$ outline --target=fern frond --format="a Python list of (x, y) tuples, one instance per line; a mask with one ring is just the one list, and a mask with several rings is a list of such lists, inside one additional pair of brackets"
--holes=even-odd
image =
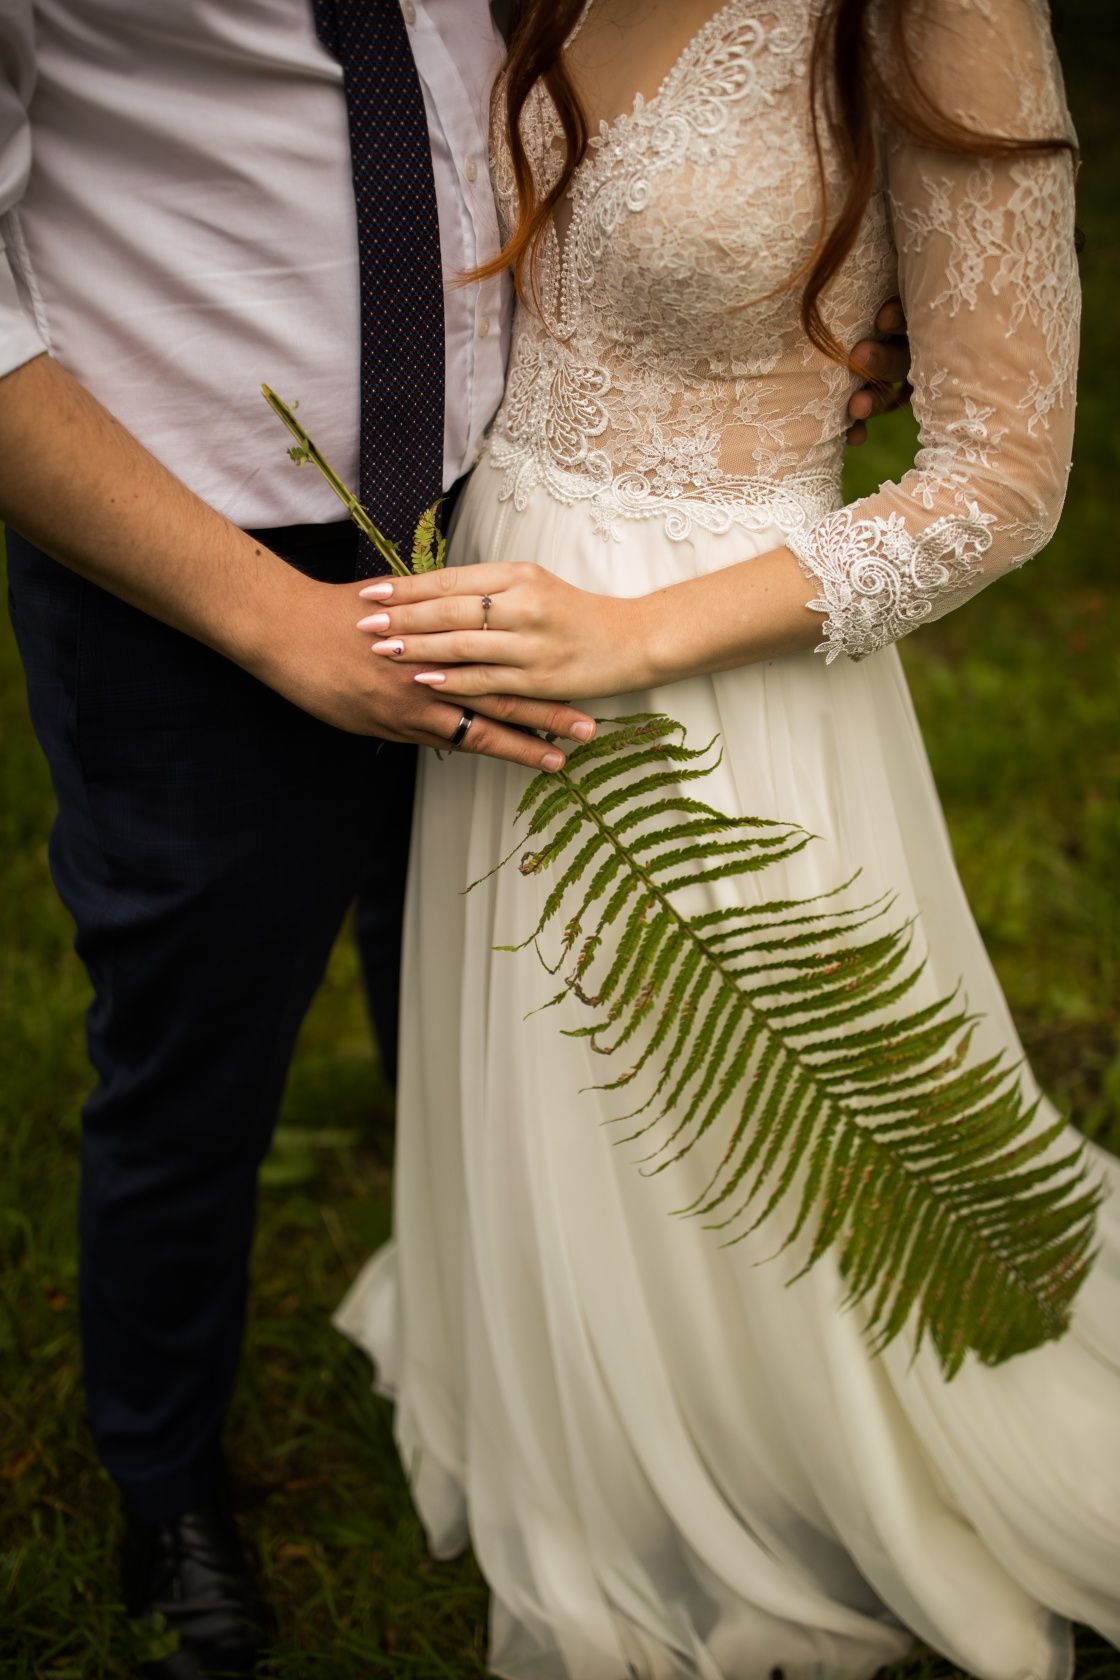
[(906, 1005), (926, 966), (914, 953), (915, 923), (885, 924), (894, 896), (845, 905), (855, 874), (827, 893), (689, 912), (680, 897), (695, 885), (753, 875), (798, 854), (816, 839), (797, 823), (726, 815), (685, 788), (710, 776), (720, 761), (717, 741), (691, 748), (682, 724), (659, 713), (618, 718), (570, 756), (564, 772), (532, 779), (518, 808), (535, 848), (522, 857), (521, 871), (555, 875), (534, 929), (523, 942), (535, 946), (567, 908), (557, 972), (567, 963), (563, 988), (546, 1007), (571, 997), (593, 1017), (563, 1031), (608, 1058), (634, 1042), (634, 1061), (594, 1090), (640, 1086), (638, 1105), (609, 1123), (630, 1125), (617, 1142), (646, 1144), (637, 1166), (648, 1176), (673, 1170), (706, 1135), (727, 1134), (707, 1183), (679, 1213), (702, 1221), (735, 1244), (789, 1206), (780, 1253), (809, 1233), (801, 1276), (831, 1250), (876, 1353), (910, 1326), (916, 1350), (927, 1335), (948, 1378), (971, 1352), (992, 1365), (1061, 1335), (1089, 1266), (1100, 1187), (1090, 1181), (1081, 1145), (1062, 1146), (1063, 1123), (1039, 1128), (1015, 1067), (1003, 1053), (977, 1060), (970, 1053), (978, 1018), (956, 991), (930, 1004)]

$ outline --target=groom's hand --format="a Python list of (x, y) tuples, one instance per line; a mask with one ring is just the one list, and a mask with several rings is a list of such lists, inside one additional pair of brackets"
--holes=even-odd
[(900, 299), (892, 298), (881, 308), (874, 324), (875, 337), (860, 342), (853, 347), (851, 354), (856, 363), (893, 391), (866, 384), (856, 390), (849, 401), (847, 441), (855, 447), (866, 442), (868, 420), (908, 402), (911, 394), (908, 380), (911, 358), (906, 321)]
[[(367, 639), (353, 637), (354, 618), (365, 609), (356, 584), (322, 584), (293, 572), (293, 598), (285, 604), (282, 625), (274, 629), (265, 652), (248, 666), (255, 674), (306, 711), (348, 732), (446, 749), (462, 718), (464, 703), (439, 700), (413, 680), (420, 666), (401, 664), (372, 655)], [(577, 741), (589, 740), (596, 730), (592, 717), (562, 702), (498, 695), (471, 698), (468, 709), (476, 715), (459, 749), (507, 760), (535, 770), (557, 771), (564, 763), (563, 753), (528, 730)]]

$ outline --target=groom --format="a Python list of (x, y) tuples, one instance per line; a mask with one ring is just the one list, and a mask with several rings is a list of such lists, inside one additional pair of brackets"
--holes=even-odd
[[(262, 379), (299, 398), (310, 431), (393, 537), (405, 541), (418, 512), (467, 473), (501, 394), (509, 314), (505, 284), (446, 290), (443, 278), (486, 261), (499, 243), (486, 169), (488, 90), (502, 47), (483, 0), (262, 0), (248, 12), (219, 0), (90, 7), (77, 0), (9, 0), (0, 18), (0, 514), (8, 525), (11, 604), (36, 730), (50, 763), (58, 805), (50, 862), (93, 985), (88, 1042), (98, 1081), (85, 1109), (80, 1227), (85, 1385), (95, 1445), (124, 1498), (127, 1606), (135, 1617), (163, 1613), (182, 1638), (179, 1652), (149, 1670), (170, 1680), (253, 1671), (265, 1619), (224, 1500), (219, 1435), (239, 1359), (257, 1168), (270, 1137), (295, 1037), (347, 907), (358, 898), (365, 960), (386, 1059), (395, 1045), (396, 959), (415, 745), (461, 747), (536, 767), (555, 767), (561, 756), (530, 729), (578, 739), (590, 721), (569, 708), (528, 701), (477, 701), (474, 716), (437, 700), (356, 636), (357, 586), (372, 559), (323, 486), (286, 463), (283, 436), (257, 394)], [(879, 346), (879, 372), (898, 376), (897, 351)], [(871, 412), (866, 392), (853, 399), (853, 419)]]

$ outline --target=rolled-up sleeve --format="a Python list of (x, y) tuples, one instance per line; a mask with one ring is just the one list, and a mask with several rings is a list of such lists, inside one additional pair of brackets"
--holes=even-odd
[(0, 0), (0, 377), (45, 351), (47, 346), (17, 286), (9, 246), (11, 215), (26, 189), (31, 167), (31, 137), (28, 108), (34, 83), (35, 66), (32, 0)]

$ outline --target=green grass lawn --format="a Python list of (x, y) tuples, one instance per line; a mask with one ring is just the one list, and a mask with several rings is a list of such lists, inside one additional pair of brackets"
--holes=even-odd
[[(1063, 26), (1085, 156), (1082, 214), (1088, 314), (1079, 449), (1066, 519), (1048, 554), (903, 648), (966, 886), (1035, 1068), (1053, 1097), (1092, 1136), (1120, 1148), (1118, 805), (1120, 750), (1115, 691), (1115, 553), (1120, 411), (1108, 373), (1116, 370), (1120, 248), (1110, 190), (1120, 171), (1106, 62), (1093, 31), (1077, 29), (1076, 10)], [(388, 1230), (392, 1108), (372, 1060), (354, 956), (343, 938), (301, 1040), (274, 1149), (264, 1173), (254, 1315), (230, 1433), (243, 1513), (281, 1620), (277, 1674), (340, 1680), (384, 1674), (432, 1679), (484, 1674), (486, 1596), (474, 1565), (430, 1563), (395, 1460), (389, 1409), (371, 1397), (366, 1363), (329, 1328), (328, 1316), (357, 1267)], [(87, 1082), (81, 1029), (87, 990), (47, 874), (50, 785), (28, 728), (18, 664), (6, 623), (0, 633), (0, 819), (3, 901), (0, 1128), (0, 1675), (6, 1680), (122, 1680), (134, 1672), (135, 1643), (114, 1600), (114, 1497), (85, 1439), (76, 1330), (74, 1217), (80, 1106)], [(909, 443), (905, 419), (884, 423), (851, 471), (853, 492), (893, 471)], [(1086, 1635), (1078, 1676), (1120, 1679), (1120, 1657)], [(894, 1680), (924, 1680), (958, 1671), (920, 1656), (890, 1672)]]

